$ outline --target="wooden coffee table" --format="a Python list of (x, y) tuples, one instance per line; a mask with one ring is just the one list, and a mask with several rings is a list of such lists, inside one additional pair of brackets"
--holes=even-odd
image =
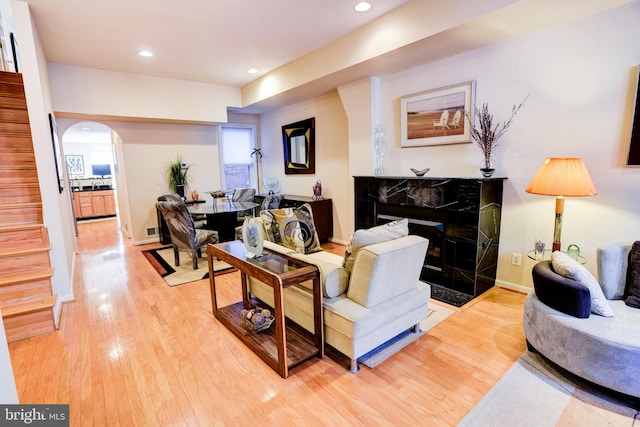
[[(322, 359), (324, 352), (322, 296), (319, 271), (314, 265), (265, 249), (262, 256), (257, 259), (246, 258), (246, 248), (240, 240), (216, 244), (209, 244), (207, 248), (213, 315), (281, 376), (287, 378), (289, 369), (314, 356)], [(313, 279), (314, 335), (289, 319), (285, 319), (283, 304), (283, 293), (284, 288)], [(251, 297), (248, 292), (247, 281), (250, 276), (272, 287), (274, 294), (274, 303), (275, 307), (271, 307), (275, 318), (274, 323), (269, 329), (261, 332), (255, 332), (246, 325), (240, 313), (243, 308), (251, 309), (257, 305), (264, 308), (268, 305)], [(213, 272), (213, 258), (219, 259), (238, 269), (241, 273), (242, 301), (223, 307), (218, 307), (216, 297), (216, 284)]]

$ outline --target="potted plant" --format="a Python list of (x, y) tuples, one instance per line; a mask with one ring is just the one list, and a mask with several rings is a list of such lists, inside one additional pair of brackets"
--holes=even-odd
[[(522, 106), (528, 97), (528, 96), (517, 106), (513, 105), (511, 116), (507, 121), (494, 123), (494, 118), (488, 109), (488, 104), (484, 103), (480, 109), (476, 107), (472, 115), (468, 112), (465, 112), (465, 118), (469, 121), (471, 128), (471, 136), (474, 142), (479, 146), (483, 153), (483, 159), (480, 165), (480, 169), (484, 177), (489, 177), (495, 172), (494, 157), (494, 151), (497, 146), (499, 140), (509, 128), (515, 116)], [(474, 123), (478, 120), (478, 126)]]
[(185, 188), (188, 184), (189, 179), (188, 172), (190, 166), (185, 164), (182, 160), (180, 156), (178, 156), (175, 161), (168, 163), (166, 167), (166, 175), (169, 186), (172, 191), (178, 194), (183, 198), (185, 193)]

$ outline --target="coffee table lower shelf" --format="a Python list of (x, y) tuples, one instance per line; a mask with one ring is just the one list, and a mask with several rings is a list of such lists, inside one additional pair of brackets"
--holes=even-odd
[[(256, 332), (250, 329), (245, 323), (240, 314), (243, 308), (243, 301), (217, 309), (215, 317), (222, 323), (273, 369), (278, 371), (278, 351), (274, 324), (264, 331)], [(303, 328), (288, 319), (285, 318), (287, 358), (287, 365), (289, 369), (310, 358), (318, 355), (320, 351), (316, 346), (314, 336)], [(254, 305), (273, 310), (271, 307), (259, 301), (253, 301)]]

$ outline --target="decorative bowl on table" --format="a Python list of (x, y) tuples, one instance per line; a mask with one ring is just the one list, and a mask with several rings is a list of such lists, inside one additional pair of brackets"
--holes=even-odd
[(420, 170), (418, 170), (414, 168), (410, 168), (411, 170), (415, 175), (420, 177), (425, 175), (430, 169), (431, 168), (427, 168)]
[(226, 197), (226, 192), (223, 190), (218, 190), (214, 191), (210, 191), (209, 194), (214, 198), (221, 198)]
[(275, 319), (273, 315), (269, 309), (265, 309), (258, 307), (253, 308), (255, 309), (243, 309), (240, 313), (246, 326), (250, 329), (256, 332), (260, 332), (265, 330), (269, 328)]

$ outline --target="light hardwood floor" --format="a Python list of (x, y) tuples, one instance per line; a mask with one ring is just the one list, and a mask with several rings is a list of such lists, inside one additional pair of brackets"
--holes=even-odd
[[(338, 426), (405, 425), (452, 426), (462, 419), (526, 348), (522, 324), (524, 295), (497, 288), (469, 308), (458, 312), (374, 369), (364, 367), (355, 375), (348, 372), (346, 361), (330, 357), (310, 360), (292, 370), (288, 379), (282, 379), (213, 318), (207, 279), (171, 288), (156, 273), (140, 252), (150, 246), (134, 246), (117, 233), (116, 220), (79, 224), (79, 249), (74, 302), (64, 304), (58, 332), (10, 344), (10, 352), (20, 400), (24, 403), (70, 403), (71, 426), (106, 425), (199, 426), (222, 425), (334, 425)], [(237, 272), (220, 276), (217, 282), (234, 292), (239, 276)], [(343, 252), (341, 245), (330, 245), (329, 250)]]

